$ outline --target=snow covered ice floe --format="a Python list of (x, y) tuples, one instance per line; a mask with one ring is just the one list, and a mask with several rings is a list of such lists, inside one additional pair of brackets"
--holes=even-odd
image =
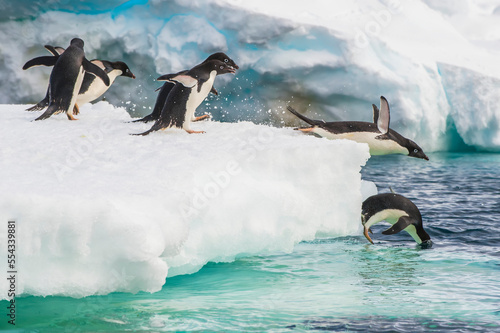
[[(303, 135), (289, 128), (276, 128), (245, 122), (236, 123), (200, 122), (193, 125), (194, 129), (204, 129), (206, 134), (190, 135), (181, 130), (169, 130), (142, 137), (128, 135), (149, 129), (150, 124), (127, 123), (132, 119), (123, 108), (116, 108), (106, 102), (82, 106), (78, 121), (68, 121), (63, 113), (44, 121), (32, 122), (37, 113), (23, 111), (27, 105), (1, 105), (0, 158), (0, 221), (13, 219), (17, 222), (18, 294), (82, 296), (120, 291), (131, 292), (160, 290), (167, 276), (197, 272), (208, 261), (232, 261), (239, 256), (292, 251), (294, 244), (320, 236), (361, 235), (360, 210), (362, 200), (376, 192), (374, 184), (361, 181), (360, 170), (369, 157), (367, 145), (345, 140), (333, 141)], [(2, 251), (0, 268), (6, 272), (6, 253)], [(5, 245), (6, 231), (3, 227), (0, 231), (0, 242)], [(4, 278), (0, 283), (2, 294), (7, 290)]]

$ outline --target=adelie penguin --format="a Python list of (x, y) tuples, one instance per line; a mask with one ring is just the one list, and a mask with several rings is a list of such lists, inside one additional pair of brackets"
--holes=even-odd
[(196, 109), (207, 96), (211, 90), (216, 76), (222, 74), (231, 73), (235, 73), (236, 69), (226, 62), (218, 60), (210, 60), (194, 67), (187, 72), (183, 72), (161, 76), (158, 80), (163, 81), (167, 80), (176, 83), (168, 95), (159, 119), (155, 123), (148, 131), (136, 135), (147, 135), (152, 132), (169, 128), (181, 128), (190, 133), (205, 133), (202, 131), (194, 131), (190, 127)]
[[(162, 111), (165, 105), (165, 103), (170, 92), (175, 85), (175, 82), (166, 81), (163, 86), (158, 90), (160, 90), (152, 113), (140, 119), (132, 121), (135, 122), (144, 122), (155, 121), (159, 119)], [(222, 61), (235, 69), (239, 69), (235, 62), (224, 53), (222, 52), (218, 52), (211, 55), (204, 61), (200, 65), (204, 64), (212, 60), (218, 60)], [(198, 117), (194, 117), (191, 121), (197, 121), (205, 119), (209, 117), (208, 115)], [(217, 90), (212, 86), (211, 92), (216, 95), (218, 95)], [(189, 70), (185, 70), (176, 74), (186, 74)]]
[(428, 158), (421, 148), (413, 141), (404, 137), (397, 132), (389, 128), (390, 116), (389, 105), (385, 97), (380, 96), (380, 110), (373, 104), (373, 123), (356, 121), (349, 121), (327, 122), (309, 119), (296, 111), (292, 107), (288, 106), (288, 110), (299, 118), (312, 126), (305, 128), (299, 128), (300, 131), (314, 133), (329, 139), (347, 139), (362, 143), (368, 143), (371, 155), (402, 154), (427, 160)]
[[(74, 116), (79, 113), (79, 107), (87, 103), (94, 101), (105, 93), (118, 76), (123, 76), (135, 79), (135, 75), (131, 72), (129, 68), (125, 63), (120, 61), (114, 62), (103, 60), (94, 59), (94, 60), (89, 61), (104, 70), (108, 77), (110, 82), (109, 86), (105, 85), (104, 81), (95, 75), (86, 71), (81, 85), (73, 111)], [(46, 108), (49, 104), (49, 92), (50, 86), (48, 87), (45, 98), (34, 106), (26, 110), (29, 111), (38, 111)], [(55, 56), (57, 57), (63, 53), (65, 49), (61, 47), (54, 47), (49, 45), (45, 45), (45, 48)]]
[(48, 66), (54, 66), (49, 79), (49, 104), (47, 110), (35, 120), (41, 120), (49, 118), (51, 115), (63, 112), (66, 112), (68, 119), (75, 120), (73, 116), (73, 111), (83, 80), (85, 72), (91, 72), (102, 80), (107, 87), (110, 83), (108, 75), (100, 68), (85, 58), (84, 48), (84, 41), (78, 38), (71, 39), (70, 45), (61, 55), (55, 56), (48, 56), (35, 58), (27, 62), (23, 67), (23, 69), (41, 65)]
[(371, 226), (379, 222), (384, 221), (389, 222), (392, 226), (381, 233), (388, 235), (394, 234), (404, 230), (423, 248), (428, 248), (432, 246), (432, 242), (429, 236), (423, 227), (422, 218), (421, 214), (417, 206), (409, 199), (401, 195), (394, 193), (385, 193), (372, 196), (366, 199), (362, 205), (361, 221), (364, 228), (364, 235), (371, 244), (374, 244), (368, 233)]

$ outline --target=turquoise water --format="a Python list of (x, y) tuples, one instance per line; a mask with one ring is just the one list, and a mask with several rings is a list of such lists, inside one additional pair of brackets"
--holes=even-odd
[[(408, 234), (403, 233), (387, 236), (380, 234), (387, 227), (382, 223), (373, 227), (375, 245), (369, 245), (363, 236), (322, 239), (298, 244), (292, 253), (241, 258), (231, 263), (211, 263), (195, 274), (169, 278), (160, 292), (131, 294), (121, 293), (77, 299), (62, 297), (21, 297), (17, 299), (17, 328), (22, 332), (80, 332), (243, 331), (299, 332), (304, 330), (346, 332), (364, 331), (379, 332), (500, 332), (500, 237), (498, 231), (500, 224), (500, 154), (431, 154), (428, 162), (401, 156), (382, 156), (372, 158), (363, 170), (363, 178), (377, 183), (380, 192), (387, 192), (389, 184), (398, 192), (412, 199), (419, 207), (424, 218), (424, 226), (434, 242), (432, 249), (420, 250)], [(2, 320), (0, 327), (6, 328), (6, 320)], [(1, 309), (8, 304), (0, 301)]]

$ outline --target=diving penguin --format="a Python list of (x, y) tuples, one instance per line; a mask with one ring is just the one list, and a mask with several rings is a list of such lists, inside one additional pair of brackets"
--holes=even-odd
[(330, 139), (347, 139), (362, 143), (368, 143), (371, 155), (402, 154), (427, 160), (428, 158), (421, 148), (415, 142), (404, 137), (397, 132), (389, 128), (390, 116), (389, 105), (385, 97), (380, 96), (380, 112), (377, 106), (373, 105), (373, 123), (356, 121), (349, 121), (327, 122), (310, 119), (302, 115), (290, 106), (286, 109), (313, 127), (299, 128), (302, 132), (311, 132)]
[(167, 80), (175, 83), (167, 98), (159, 119), (155, 123), (148, 131), (136, 135), (147, 135), (152, 132), (174, 127), (183, 129), (189, 133), (205, 133), (202, 131), (194, 131), (190, 127), (196, 109), (207, 96), (211, 90), (216, 76), (221, 74), (232, 73), (236, 72), (235, 68), (226, 62), (218, 60), (210, 60), (194, 67), (187, 72), (182, 72), (175, 74), (170, 74), (164, 75), (158, 78), (159, 81)]
[(381, 233), (388, 235), (397, 233), (403, 230), (409, 233), (416, 242), (422, 247), (427, 248), (432, 246), (432, 242), (429, 236), (423, 227), (421, 214), (417, 206), (409, 199), (401, 195), (394, 193), (385, 193), (372, 196), (366, 199), (362, 205), (362, 224), (364, 228), (364, 234), (368, 241), (373, 242), (368, 234), (371, 226), (381, 221), (388, 221), (392, 226)]
[[(164, 106), (168, 95), (174, 86), (175, 82), (166, 81), (163, 86), (158, 90), (160, 90), (152, 113), (140, 119), (132, 121), (135, 122), (144, 122), (155, 121), (159, 119)], [(211, 60), (219, 60), (224, 62), (235, 69), (239, 69), (235, 62), (224, 53), (222, 52), (218, 52), (211, 55), (204, 61), (200, 64), (203, 64)], [(193, 122), (205, 119), (209, 117), (208, 115), (198, 117), (194, 117), (192, 120)], [(211, 92), (216, 95), (218, 94), (217, 90), (212, 86)], [(184, 74), (188, 72), (188, 70), (177, 73), (178, 74)]]
[[(75, 115), (79, 113), (79, 107), (87, 103), (94, 101), (106, 92), (114, 81), (117, 76), (126, 76), (135, 79), (135, 75), (131, 72), (129, 68), (125, 63), (120, 61), (112, 62), (105, 60), (94, 59), (89, 62), (93, 63), (105, 71), (110, 81), (110, 85), (106, 86), (102, 80), (93, 74), (88, 72), (85, 72), (84, 76), (73, 111)], [(49, 105), (49, 87), (48, 89), (45, 98), (34, 106), (26, 110), (28, 111), (38, 111), (43, 109)], [(64, 52), (64, 48), (45, 45), (45, 48), (55, 56), (58, 56)]]
[(68, 119), (75, 120), (73, 116), (73, 111), (83, 80), (85, 72), (90, 72), (97, 76), (103, 81), (106, 86), (109, 86), (110, 82), (108, 75), (100, 68), (85, 58), (85, 54), (83, 48), (84, 44), (83, 40), (77, 38), (72, 39), (69, 47), (61, 55), (48, 56), (44, 56), (32, 59), (23, 66), (23, 69), (41, 65), (48, 66), (54, 66), (49, 79), (49, 104), (47, 110), (35, 120), (42, 120), (48, 118), (52, 115), (57, 113), (66, 112)]

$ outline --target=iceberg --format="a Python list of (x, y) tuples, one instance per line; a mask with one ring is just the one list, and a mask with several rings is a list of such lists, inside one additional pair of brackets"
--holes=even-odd
[[(39, 112), (25, 112), (26, 105), (0, 105), (0, 122), (4, 125), (0, 135), (0, 168), (2, 175), (0, 186), (0, 220), (5, 221), (0, 231), (0, 244), (7, 244), (7, 221), (16, 221), (18, 295), (60, 295), (76, 297), (120, 291), (129, 292), (161, 290), (167, 276), (194, 273), (208, 262), (230, 262), (242, 256), (291, 251), (297, 242), (319, 238), (361, 234), (360, 211), (362, 200), (376, 192), (375, 185), (361, 180), (360, 170), (369, 157), (368, 146), (345, 140), (332, 141), (304, 135), (289, 128), (279, 128), (245, 122), (231, 123), (211, 121), (194, 123), (193, 128), (206, 130), (206, 134), (191, 135), (182, 130), (167, 130), (144, 137), (128, 135), (146, 130), (150, 124), (130, 123), (132, 119), (125, 109), (102, 101), (82, 106), (79, 121), (68, 121), (63, 113), (44, 121), (33, 122)], [(6, 273), (7, 255), (5, 249), (0, 256), (0, 269)], [(0, 298), (6, 299), (7, 280), (0, 281)]]
[[(4, 1), (0, 21), (1, 37), (0, 70), (2, 74), (0, 102), (9, 104), (34, 103), (44, 96), (50, 70), (43, 67), (22, 72), (22, 64), (27, 60), (43, 54), (43, 44), (66, 46), (72, 37), (78, 36), (85, 40), (86, 57), (125, 61), (139, 78), (133, 82), (119, 79), (104, 96), (112, 105), (124, 107), (135, 117), (151, 113), (159, 84), (153, 80), (160, 75), (190, 68), (214, 52), (223, 51), (236, 60), (241, 69), (235, 77), (217, 78), (216, 87), (222, 93), (217, 97), (211, 96), (206, 108), (217, 121), (249, 121), (280, 126), (298, 124), (283, 111), (288, 103), (299, 109), (309, 109), (328, 121), (349, 120), (370, 121), (372, 105), (382, 94), (391, 102), (392, 128), (415, 141), (427, 152), (469, 149), (499, 152), (498, 128), (493, 125), (499, 119), (500, 111), (497, 101), (500, 93), (495, 82), (500, 77), (499, 48), (500, 31), (494, 28), (500, 14), (500, 8), (495, 0), (462, 0), (459, 5), (451, 2), (382, 0), (358, 0), (347, 3), (316, 1), (240, 1), (218, 0), (196, 1), (177, 0), (173, 1), (146, 0), (97, 2), (60, 0), (42, 4), (25, 1), (10, 3)], [(491, 82), (491, 88), (469, 89), (483, 82)], [(464, 107), (461, 96), (467, 96), (468, 106)]]
[[(426, 152), (470, 149), (500, 153), (500, 107), (497, 102), (500, 97), (500, 30), (496, 29), (500, 8), (496, 0), (463, 0), (457, 3), (425, 0), (355, 0), (350, 2), (237, 0), (177, 1), (144, 0), (82, 1), (59, 0), (44, 2), (22, 0), (14, 2), (0, 1), (0, 72), (1, 172), (0, 220), (15, 220), (19, 237), (19, 293), (34, 295), (63, 295), (77, 297), (121, 291), (131, 292), (159, 290), (168, 276), (195, 272), (209, 261), (231, 261), (241, 256), (291, 250), (298, 242), (320, 236), (330, 237), (361, 234), (359, 216), (362, 199), (377, 192), (374, 184), (362, 181), (359, 171), (369, 157), (367, 146), (348, 141), (330, 141), (302, 135), (288, 127), (301, 124), (285, 111), (287, 104), (318, 119), (371, 121), (371, 106), (383, 94), (391, 104), (391, 127), (419, 144)], [(23, 111), (29, 103), (37, 102), (45, 95), (50, 68), (20, 69), (27, 60), (44, 54), (43, 44), (66, 46), (74, 36), (84, 39), (87, 58), (126, 62), (137, 77), (136, 81), (118, 79), (97, 104), (83, 106), (81, 120), (69, 123), (63, 116), (38, 123), (30, 122), (35, 114)], [(241, 67), (235, 76), (217, 77), (215, 84), (220, 96), (210, 96), (199, 110), (211, 113), (213, 121), (195, 124), (208, 133), (199, 136), (173, 130), (142, 137), (128, 135), (149, 129), (149, 124), (129, 124), (130, 119), (151, 113), (159, 84), (154, 80), (157, 76), (190, 68), (218, 50), (225, 52)], [(0, 280), (0, 298), (6, 298), (5, 280)], [(0, 244), (6, 244), (6, 230), (1, 229)], [(6, 259), (2, 252), (0, 268), (5, 271)]]

